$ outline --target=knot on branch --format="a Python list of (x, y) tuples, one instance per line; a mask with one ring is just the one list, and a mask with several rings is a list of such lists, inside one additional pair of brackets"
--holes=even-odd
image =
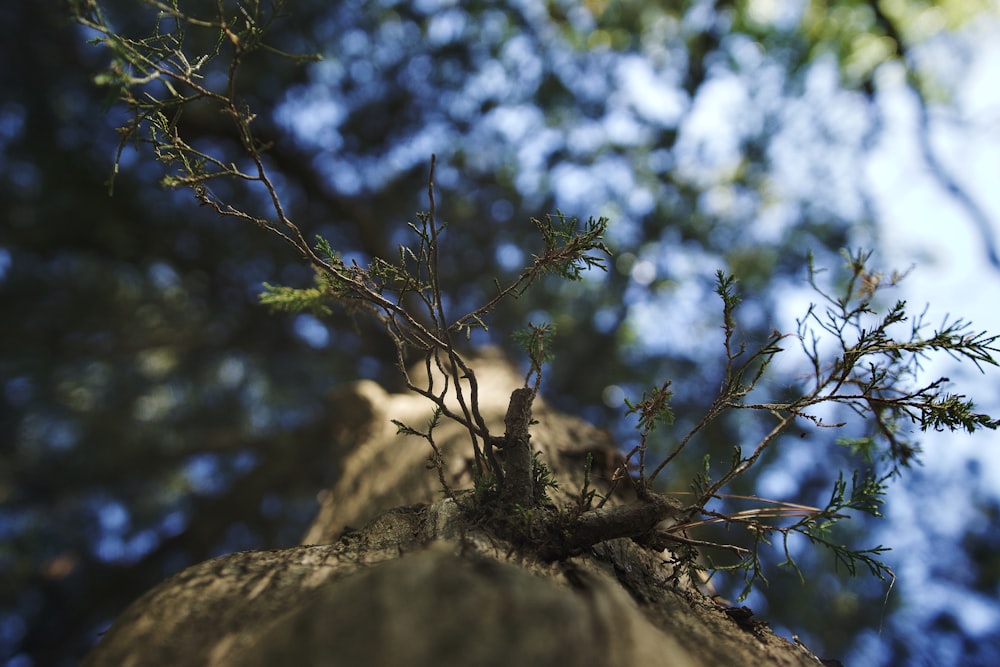
[(531, 420), (531, 408), (535, 393), (531, 388), (518, 388), (512, 392), (504, 422), (506, 431), (503, 441), (504, 465), (504, 475), (502, 493), (503, 502), (509, 506), (517, 505), (527, 509), (534, 505), (533, 477), (529, 427)]

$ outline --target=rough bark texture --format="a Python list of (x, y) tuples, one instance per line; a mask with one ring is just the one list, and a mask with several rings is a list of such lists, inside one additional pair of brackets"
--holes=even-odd
[(532, 389), (522, 387), (514, 390), (511, 394), (510, 401), (504, 421), (506, 429), (503, 448), (505, 476), (503, 482), (503, 500), (511, 507), (516, 505), (525, 508), (531, 507), (534, 495), (533, 484), (532, 459), (529, 427), (532, 415), (531, 405), (535, 394)]
[[(193, 566), (148, 592), (120, 617), (84, 663), (85, 667), (279, 665), (559, 665), (817, 665), (821, 662), (802, 647), (775, 636), (766, 626), (738, 618), (674, 574), (669, 552), (653, 552), (626, 538), (609, 539), (556, 562), (506, 542), (462, 508), (463, 499), (442, 498), (436, 471), (424, 465), (427, 445), (416, 438), (397, 437), (389, 417), (422, 425), (431, 411), (421, 398), (388, 395), (372, 383), (359, 383), (335, 397), (332, 414), (352, 417), (336, 421), (342, 456), (340, 481), (327, 493), (304, 546), (278, 551), (236, 553)], [(594, 453), (593, 483), (606, 490), (618, 457), (607, 436), (580, 421), (555, 413), (536, 401), (532, 443), (559, 478), (562, 490), (552, 500), (566, 508), (577, 502), (573, 492), (582, 486), (586, 453)], [(506, 400), (520, 381), (507, 366), (482, 362), (476, 366), (484, 392), (483, 412), (502, 429)], [(468, 437), (459, 429), (443, 426), (435, 437), (445, 454), (450, 484), (468, 479)], [(635, 495), (626, 486), (609, 507), (628, 507)]]

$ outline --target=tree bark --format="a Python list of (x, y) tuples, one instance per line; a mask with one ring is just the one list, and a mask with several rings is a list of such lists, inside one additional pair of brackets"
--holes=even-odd
[[(422, 464), (430, 449), (420, 439), (397, 436), (387, 419), (412, 420), (432, 410), (420, 397), (389, 395), (371, 383), (360, 383), (337, 394), (330, 412), (355, 417), (338, 421), (342, 476), (326, 496), (303, 546), (277, 551), (235, 553), (196, 565), (167, 580), (138, 600), (119, 618), (84, 662), (85, 667), (203, 665), (212, 667), (277, 664), (450, 666), (467, 665), (609, 666), (642, 665), (703, 666), (727, 664), (818, 665), (822, 662), (799, 644), (793, 644), (713, 601), (677, 571), (671, 552), (651, 550), (628, 538), (590, 539), (554, 560), (542, 550), (510, 542), (469, 512), (469, 494), (443, 499), (437, 472)], [(621, 459), (607, 435), (577, 419), (558, 414), (537, 400), (531, 441), (561, 484), (551, 500), (564, 510), (579, 504), (588, 452), (593, 462), (589, 484), (605, 494)], [(480, 398), (484, 414), (499, 431), (517, 375), (506, 364), (480, 360), (475, 369), (486, 392)], [(449, 482), (459, 489), (469, 478), (471, 446), (460, 428), (443, 425), (435, 438), (444, 455)], [(645, 511), (630, 486), (621, 484), (605, 508), (591, 516), (589, 530), (599, 532), (609, 513), (633, 511), (649, 525), (669, 514), (669, 506)]]
[(506, 428), (503, 447), (504, 461), (503, 499), (510, 508), (516, 506), (530, 510), (534, 505), (533, 476), (529, 426), (532, 418), (532, 405), (534, 394), (532, 389), (522, 387), (512, 391), (504, 422)]

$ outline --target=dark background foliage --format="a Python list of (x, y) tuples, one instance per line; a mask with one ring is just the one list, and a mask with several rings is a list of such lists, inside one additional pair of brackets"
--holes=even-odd
[[(697, 420), (721, 378), (720, 304), (710, 296), (715, 268), (727, 267), (743, 281), (742, 325), (747, 339), (761, 341), (778, 318), (787, 286), (802, 283), (807, 252), (835, 268), (840, 247), (878, 244), (876, 217), (851, 163), (879, 143), (879, 68), (903, 68), (917, 93), (925, 92), (909, 48), (919, 46), (919, 5), (852, 2), (804, 3), (785, 17), (762, 17), (755, 3), (416, 3), (295, 2), (268, 41), (287, 51), (323, 53), (324, 61), (307, 67), (262, 57), (244, 74), (242, 95), (260, 115), (254, 126), (274, 143), (268, 154), (289, 213), (310, 234), (323, 234), (349, 259), (392, 258), (417, 210), (425, 209), (429, 156), (438, 154), (439, 214), (448, 222), (443, 283), (455, 310), (478, 305), (495, 277), (513, 274), (537, 244), (528, 219), (548, 212), (611, 217), (611, 269), (575, 284), (552, 280), (502, 310), (476, 342), (513, 348), (509, 334), (529, 321), (558, 324), (557, 351), (542, 392), (554, 403), (634, 440), (619, 399), (673, 378), (679, 430)], [(398, 389), (390, 348), (371, 324), (346, 317), (270, 316), (256, 301), (263, 282), (306, 286), (312, 278), (288, 246), (196, 206), (189, 193), (159, 188), (162, 169), (140, 149), (126, 148), (112, 198), (106, 188), (123, 113), (91, 80), (109, 61), (60, 6), (13, 1), (0, 8), (3, 99), (0, 103), (0, 383), (0, 660), (12, 665), (73, 665), (123, 607), (159, 580), (197, 561), (234, 550), (294, 545), (310, 519), (316, 493), (337, 474), (328, 461), (334, 422), (323, 401), (333, 386), (364, 376)], [(915, 626), (878, 580), (837, 575), (822, 552), (801, 551), (807, 583), (776, 567), (754, 605), (760, 615), (824, 653), (880, 664), (933, 661), (943, 655), (988, 664), (1000, 649), (945, 611)], [(983, 490), (958, 542), (966, 576), (943, 563), (940, 578), (980, 595), (997, 588), (996, 500)], [(797, 460), (793, 501), (823, 503), (836, 465), (857, 463), (826, 434), (803, 433), (816, 455)], [(182, 118), (188, 136), (224, 151), (235, 141), (223, 118), (194, 110)], [(733, 442), (763, 426), (732, 418), (704, 436), (702, 447), (724, 461)], [(149, 24), (151, 13), (137, 2), (108, 2), (114, 24), (124, 30)], [(697, 460), (678, 462), (665, 484), (683, 491)], [(870, 527), (859, 520), (844, 541), (872, 547)], [(822, 96), (813, 91), (824, 75), (833, 81)], [(919, 634), (951, 652), (935, 655)], [(865, 35), (877, 46), (872, 57), (861, 49)], [(789, 464), (777, 455), (761, 469)], [(876, 627), (880, 651), (867, 650)], [(739, 581), (717, 580), (726, 594)]]

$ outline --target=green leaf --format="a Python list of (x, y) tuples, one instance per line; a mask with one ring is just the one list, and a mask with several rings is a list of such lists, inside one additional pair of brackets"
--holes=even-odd
[(263, 283), (264, 290), (259, 296), (260, 303), (268, 307), (273, 311), (282, 311), (296, 313), (308, 311), (317, 316), (328, 316), (332, 312), (325, 302), (329, 297), (325, 290), (317, 287), (303, 289), (272, 285), (267, 282)]

